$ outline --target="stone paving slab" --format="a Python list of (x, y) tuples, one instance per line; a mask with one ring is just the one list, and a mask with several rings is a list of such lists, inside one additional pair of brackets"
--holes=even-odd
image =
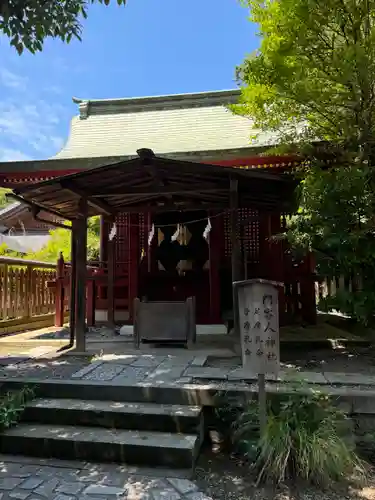
[(0, 368), (0, 378), (11, 378), (24, 377), (37, 378), (42, 380), (48, 378), (67, 379), (71, 378), (73, 374), (90, 364), (86, 360), (73, 358), (66, 359), (62, 358), (56, 358), (58, 359), (38, 360), (24, 360), (21, 362), (9, 364)]
[[(64, 461), (53, 460), (49, 460), (54, 466), (46, 465), (46, 460), (32, 459), (34, 464), (26, 464), (23, 457), (2, 456), (0, 462), (0, 470), (8, 470), (8, 476), (0, 478), (0, 500), (92, 500), (96, 499), (109, 500), (119, 499), (124, 500), (213, 500), (201, 492), (194, 482), (184, 477), (174, 477), (175, 471), (164, 471), (150, 470), (145, 474), (146, 469), (108, 464), (94, 464), (79, 462), (69, 462), (66, 466)], [(28, 469), (28, 475), (24, 474)]]
[(194, 378), (201, 379), (207, 379), (211, 380), (215, 379), (222, 380), (227, 380), (227, 374), (229, 370), (223, 370), (222, 368), (208, 367), (189, 367), (184, 371), (184, 376), (190, 376)]
[(138, 382), (142, 382), (149, 374), (152, 370), (150, 368), (142, 367), (137, 367), (129, 366), (124, 368), (122, 372), (115, 377), (112, 381), (115, 385), (116, 383), (121, 384), (135, 384)]
[(97, 368), (101, 365), (102, 365), (102, 361), (94, 361), (89, 364), (83, 367), (83, 368), (72, 374), (72, 378), (75, 379), (79, 379), (84, 377)]
[(130, 365), (132, 363), (137, 360), (138, 356), (133, 354), (116, 355), (114, 354), (107, 354), (100, 357), (100, 361), (103, 362), (114, 362), (118, 364)]
[(198, 366), (200, 367), (205, 365), (207, 361), (208, 356), (202, 354), (202, 355), (194, 357), (194, 358), (191, 363), (191, 366)]
[(94, 367), (96, 368), (85, 375), (81, 378), (85, 380), (90, 380), (111, 381), (122, 372), (126, 369), (123, 364), (108, 363), (104, 364)]
[[(174, 352), (170, 354), (164, 351), (159, 354), (132, 353), (104, 355), (90, 362), (84, 358), (69, 356), (53, 359), (44, 360), (16, 359), (8, 365), (0, 365), (0, 379), (26, 378), (42, 380), (51, 379), (108, 382), (121, 385), (138, 385), (142, 383), (158, 386), (164, 384), (182, 385), (191, 379), (197, 382), (216, 381), (239, 383), (244, 381), (252, 383), (256, 381), (256, 375), (243, 370), (241, 366), (230, 366), (216, 367), (204, 366), (207, 360), (207, 354), (199, 354), (189, 351)], [(302, 380), (312, 384), (327, 385), (359, 386), (375, 386), (375, 376), (371, 375), (352, 373), (326, 372), (312, 372), (283, 369), (280, 373), (278, 381), (283, 382), (290, 382), (294, 380)], [(274, 376), (267, 379), (273, 381)]]
[(179, 379), (185, 371), (185, 367), (181, 366), (177, 367), (166, 368), (162, 368), (159, 366), (148, 375), (144, 380), (147, 382), (154, 382), (158, 381), (165, 382), (172, 382)]
[(167, 358), (164, 356), (144, 355), (140, 355), (135, 361), (133, 361), (131, 365), (134, 367), (138, 367), (155, 368), (163, 362)]
[(194, 360), (194, 358), (189, 358), (172, 356), (167, 358), (158, 365), (157, 368), (161, 369), (165, 369), (176, 368), (181, 367), (185, 369), (189, 367), (190, 365)]

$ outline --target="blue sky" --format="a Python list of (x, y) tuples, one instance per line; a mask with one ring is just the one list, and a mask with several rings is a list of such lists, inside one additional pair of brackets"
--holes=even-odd
[(70, 119), (78, 111), (71, 100), (72, 96), (87, 98), (133, 97), (140, 96), (228, 89), (235, 87), (234, 76), (235, 66), (243, 60), (244, 56), (255, 49), (258, 43), (254, 28), (247, 19), (247, 11), (235, 0), (128, 0), (126, 7), (119, 7), (114, 0), (111, 6), (94, 5), (89, 7), (89, 18), (84, 22), (83, 42), (74, 41), (67, 46), (56, 40), (48, 40), (42, 53), (34, 55), (26, 53), (19, 57), (10, 46), (6, 38), (0, 38), (1, 67), (0, 72), (0, 161), (43, 159), (52, 156), (60, 150), (68, 136)]

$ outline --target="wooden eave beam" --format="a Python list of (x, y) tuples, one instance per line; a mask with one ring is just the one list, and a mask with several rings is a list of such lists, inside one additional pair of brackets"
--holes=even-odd
[(128, 213), (148, 213), (178, 211), (211, 210), (220, 210), (224, 211), (228, 208), (226, 203), (210, 203), (200, 204), (178, 205), (171, 203), (172, 204), (154, 205), (141, 205), (124, 207), (123, 211), (121, 208), (118, 210)]
[(104, 197), (109, 198), (113, 196), (146, 196), (154, 194), (157, 195), (169, 195), (186, 194), (195, 193), (193, 194), (202, 193), (214, 193), (227, 192), (227, 188), (217, 187), (212, 187), (212, 186), (205, 188), (197, 187), (188, 189), (183, 187), (177, 187), (169, 186), (167, 187), (157, 188), (153, 187), (147, 188), (136, 188), (132, 189), (127, 192), (114, 192), (98, 194), (91, 194), (91, 198)]
[(32, 213), (33, 217), (35, 220), (48, 225), (59, 228), (70, 230), (72, 230), (71, 226), (68, 226), (62, 223), (47, 220), (42, 218), (38, 216), (39, 211), (32, 209)]
[(25, 199), (13, 193), (7, 193), (5, 197), (10, 198), (20, 202), (38, 211), (43, 211), (51, 214), (52, 215), (59, 217), (60, 219), (64, 219), (73, 220), (72, 218), (65, 215), (55, 210), (41, 204), (35, 203), (31, 201)]
[(272, 174), (260, 169), (242, 169), (237, 167), (217, 165), (215, 164), (190, 162), (174, 160), (169, 158), (165, 158), (155, 157), (153, 160), (155, 164), (165, 169), (174, 168), (179, 172), (199, 175), (216, 174), (221, 177), (226, 177), (227, 181), (231, 177), (236, 178), (240, 181), (240, 177), (251, 177), (254, 179), (265, 180), (269, 180), (277, 182), (281, 181), (285, 182), (286, 178), (276, 174)]
[(61, 188), (70, 193), (86, 201), (88, 205), (92, 207), (105, 215), (109, 216), (113, 215), (114, 211), (110, 205), (103, 201), (95, 198), (95, 199), (91, 197), (91, 192), (90, 194), (78, 187), (70, 181), (60, 181)]

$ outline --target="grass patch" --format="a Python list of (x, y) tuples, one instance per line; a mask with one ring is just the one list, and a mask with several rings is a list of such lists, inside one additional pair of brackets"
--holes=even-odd
[(25, 386), (18, 390), (6, 392), (0, 399), (0, 432), (5, 430), (17, 424), (19, 421), (27, 403), (29, 401), (35, 398), (35, 387)]
[(354, 434), (351, 421), (334, 404), (328, 395), (311, 389), (302, 395), (295, 392), (282, 398), (269, 400), (267, 410), (267, 425), (262, 433), (259, 429), (259, 409), (257, 400), (248, 400), (240, 408), (228, 402), (217, 409), (218, 416), (225, 428), (230, 429), (230, 437), (236, 453), (245, 456), (248, 463), (257, 478), (256, 485), (269, 481), (279, 484), (287, 480), (301, 479), (319, 486), (326, 486), (334, 482), (355, 478), (360, 484), (366, 482), (368, 466), (356, 454)]

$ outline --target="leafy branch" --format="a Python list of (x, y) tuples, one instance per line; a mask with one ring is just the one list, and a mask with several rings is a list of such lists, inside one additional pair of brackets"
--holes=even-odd
[[(15, 47), (18, 53), (22, 54), (25, 49), (33, 53), (43, 50), (43, 44), (46, 38), (59, 38), (64, 42), (68, 43), (74, 38), (81, 40), (82, 28), (82, 20), (87, 18), (89, 5), (96, 2), (109, 6), (110, 0), (0, 0), (0, 31), (10, 39), (10, 44)], [(127, 0), (117, 0), (118, 5), (125, 5)]]

